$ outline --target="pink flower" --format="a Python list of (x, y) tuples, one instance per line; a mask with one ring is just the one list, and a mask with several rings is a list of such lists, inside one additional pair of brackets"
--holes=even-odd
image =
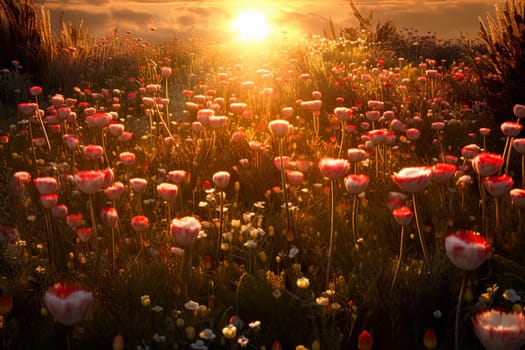
[(64, 134), (62, 137), (63, 142), (66, 147), (70, 150), (74, 150), (78, 147), (80, 142), (78, 136), (74, 134)]
[(304, 178), (304, 174), (300, 171), (295, 170), (291, 170), (286, 172), (286, 176), (289, 183), (293, 185), (297, 185), (301, 184)]
[(467, 159), (471, 159), (477, 156), (480, 152), (480, 148), (478, 145), (474, 144), (470, 144), (465, 146), (461, 149), (461, 155)]
[(476, 270), (489, 256), (491, 249), (490, 244), (482, 237), (477, 233), (471, 230), (461, 230), (456, 233), (448, 234), (445, 238), (445, 244), (446, 254), (455, 266), (463, 270), (470, 271)]
[(450, 180), (454, 174), (457, 168), (455, 165), (447, 163), (436, 163), (432, 168), (432, 180), (439, 184), (447, 184)]
[(84, 155), (89, 159), (92, 160), (96, 160), (101, 158), (103, 154), (103, 147), (98, 145), (86, 145), (83, 150)]
[(115, 137), (121, 136), (125, 129), (125, 128), (124, 124), (116, 122), (113, 122), (108, 125), (108, 130), (111, 135)]
[(27, 117), (33, 116), (38, 109), (38, 105), (35, 103), (19, 103), (18, 106), (18, 111)]
[(509, 194), (510, 194), (511, 201), (513, 205), (519, 208), (525, 207), (525, 189), (516, 188), (511, 190), (510, 190)]
[(371, 334), (367, 331), (363, 330), (358, 337), (358, 342), (357, 346), (359, 350), (368, 350), (372, 349), (373, 343), (373, 338)]
[(284, 120), (274, 120), (269, 122), (269, 128), (272, 134), (276, 137), (281, 138), (286, 136), (290, 128), (290, 125), (288, 121)]
[(119, 218), (117, 209), (113, 207), (105, 207), (100, 210), (100, 216), (104, 224), (108, 227), (113, 228), (117, 223)]
[(329, 178), (330, 180), (334, 180), (343, 177), (349, 171), (350, 165), (348, 161), (344, 159), (328, 158), (324, 158), (319, 161), (318, 165), (321, 172), (323, 176)]
[(56, 192), (58, 188), (58, 184), (56, 179), (53, 177), (39, 177), (32, 180), (40, 194), (47, 194)]
[(168, 173), (168, 179), (173, 183), (178, 185), (184, 182), (186, 178), (187, 174), (188, 173), (184, 170), (173, 170)]
[(135, 164), (136, 159), (136, 155), (134, 153), (130, 152), (123, 152), (119, 154), (119, 158), (124, 165), (130, 166), (134, 164)]
[(134, 191), (139, 193), (144, 191), (146, 188), (148, 183), (146, 179), (142, 178), (133, 178), (129, 180), (130, 185)]
[(49, 209), (50, 209), (56, 205), (58, 201), (58, 195), (53, 193), (48, 193), (50, 194), (43, 194), (40, 196), (40, 200), (43, 207)]
[(91, 227), (84, 227), (82, 228), (78, 228), (75, 232), (76, 236), (78, 237), (80, 241), (85, 243), (85, 242), (89, 241), (90, 237), (91, 237), (92, 229)]
[(518, 153), (523, 154), (525, 153), (525, 138), (517, 138), (512, 141), (512, 146)]
[(500, 126), (502, 132), (504, 136), (509, 137), (514, 137), (518, 136), (521, 132), (523, 128), (523, 126), (519, 123), (518, 122), (506, 121), (507, 122), (503, 122)]
[(215, 173), (214, 173), (212, 177), (212, 180), (215, 186), (220, 190), (222, 190), (228, 186), (230, 179), (230, 173), (226, 171), (220, 171)]
[(397, 208), (404, 206), (407, 197), (404, 193), (397, 192), (392, 191), (388, 193), (387, 198), (387, 202), (386, 204), (389, 210), (392, 211)]
[(394, 218), (398, 224), (404, 226), (410, 224), (413, 218), (414, 214), (412, 210), (408, 207), (404, 206), (396, 208), (392, 211)]
[(82, 218), (82, 214), (70, 214), (66, 216), (66, 223), (70, 228), (75, 229), (81, 225), (83, 217)]
[(520, 119), (525, 117), (525, 105), (517, 104), (513, 106), (513, 112), (516, 117)]
[(472, 322), (475, 333), (482, 344), (487, 350), (512, 350), (519, 349), (525, 342), (525, 317), (523, 313), (515, 312), (507, 312), (495, 309), (489, 310), (482, 310), (472, 317)]
[(420, 166), (418, 167), (404, 167), (400, 172), (392, 174), (392, 179), (398, 186), (402, 190), (410, 193), (414, 193), (423, 191), (428, 185), (432, 176), (432, 168), (424, 166)]
[(118, 199), (126, 190), (126, 188), (124, 184), (120, 182), (114, 182), (113, 184), (109, 186), (104, 189), (104, 193), (108, 199), (114, 201)]
[(57, 204), (51, 208), (51, 213), (54, 218), (61, 219), (66, 217), (68, 213), (68, 207), (64, 204)]
[(350, 162), (355, 163), (359, 162), (363, 160), (368, 156), (367, 152), (361, 149), (357, 148), (349, 148), (347, 152)]
[(481, 152), (475, 156), (472, 160), (472, 166), (474, 170), (478, 175), (483, 176), (489, 176), (493, 175), (499, 171), (503, 164), (504, 160), (502, 156), (498, 154), (494, 153), (485, 152)]
[(512, 187), (514, 183), (513, 178), (505, 174), (500, 176), (493, 176), (487, 177), (483, 179), (483, 183), (485, 187), (490, 194), (495, 197), (500, 197), (504, 195), (509, 192)]
[(74, 176), (74, 181), (80, 190), (82, 192), (88, 194), (92, 194), (103, 188), (104, 181), (105, 179), (105, 175), (102, 171), (98, 170), (83, 170), (77, 172)]
[(23, 171), (18, 171), (13, 174), (13, 177), (18, 186), (23, 187), (31, 182), (31, 175), (29, 172)]
[(69, 286), (61, 283), (57, 283), (52, 287), (48, 288), (44, 296), (44, 300), (47, 308), (53, 317), (59, 322), (65, 325), (73, 325), (77, 324), (83, 320), (91, 309), (94, 299), (92, 292), (86, 289), (75, 286)]
[(137, 216), (133, 216), (131, 219), (131, 225), (134, 231), (139, 232), (146, 231), (149, 227), (149, 220), (146, 216), (138, 215)]
[(366, 190), (369, 182), (369, 178), (368, 175), (364, 174), (350, 174), (345, 177), (344, 181), (346, 189), (350, 194), (356, 195)]
[(287, 169), (290, 167), (290, 159), (288, 156), (284, 156), (283, 155), (282, 160), (283, 165), (281, 169), (281, 156), (280, 158), (279, 156), (274, 158), (274, 164), (276, 168), (280, 171), (282, 171), (282, 168)]
[(353, 112), (350, 108), (344, 107), (337, 107), (334, 109), (334, 113), (337, 119), (342, 122), (350, 119), (353, 113)]
[(197, 218), (188, 216), (180, 219), (177, 218), (172, 220), (170, 227), (171, 233), (173, 238), (178, 245), (185, 247), (194, 244), (201, 229), (201, 223)]
[(228, 119), (228, 117), (224, 116), (210, 116), (208, 119), (208, 123), (210, 127), (210, 128), (215, 130), (219, 129), (227, 123)]
[(158, 185), (157, 185), (156, 189), (159, 196), (160, 197), (164, 200), (168, 201), (174, 201), (178, 193), (178, 187), (176, 184), (168, 183), (162, 183)]

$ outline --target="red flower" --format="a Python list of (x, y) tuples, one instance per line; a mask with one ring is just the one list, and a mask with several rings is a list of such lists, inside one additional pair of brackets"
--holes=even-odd
[(131, 219), (131, 225), (134, 231), (139, 232), (146, 231), (149, 227), (149, 220), (146, 216), (138, 215), (137, 216), (133, 216)]
[(487, 177), (483, 179), (483, 183), (485, 187), (490, 194), (495, 197), (499, 197), (504, 195), (509, 192), (512, 187), (514, 183), (513, 178), (505, 174), (500, 176), (493, 176)]
[(133, 178), (129, 180), (130, 185), (135, 192), (143, 192), (146, 188), (148, 183), (146, 179), (142, 178)]
[(201, 229), (201, 224), (199, 220), (194, 217), (189, 216), (178, 219), (173, 219), (170, 226), (171, 233), (173, 238), (177, 244), (184, 247), (192, 245), (196, 240), (199, 233)]
[(185, 170), (173, 170), (168, 173), (168, 179), (173, 183), (178, 185), (185, 181), (185, 180), (187, 173)]
[(86, 145), (83, 150), (84, 155), (89, 159), (92, 160), (96, 160), (101, 158), (103, 154), (103, 147), (98, 145)]
[(445, 244), (446, 254), (455, 266), (463, 270), (472, 271), (477, 269), (489, 256), (491, 249), (490, 244), (476, 232), (469, 230), (461, 230), (455, 233), (450, 234), (445, 237)]
[(432, 167), (432, 180), (439, 184), (444, 184), (448, 183), (450, 179), (451, 179), (455, 172), (457, 167), (455, 165), (447, 163), (438, 163)]
[(521, 132), (523, 128), (523, 126), (517, 122), (507, 121), (503, 122), (500, 126), (502, 132), (504, 136), (509, 137), (514, 137), (518, 136)]
[(348, 174), (350, 175), (346, 176), (344, 180), (345, 186), (347, 190), (350, 194), (356, 195), (366, 190), (369, 182), (369, 178), (368, 175), (364, 174)]
[(286, 176), (289, 183), (293, 185), (297, 185), (301, 184), (304, 178), (304, 174), (300, 171), (295, 170), (291, 170), (286, 172)]
[(176, 184), (168, 183), (162, 183), (158, 185), (156, 189), (159, 196), (160, 197), (164, 200), (168, 201), (174, 201), (178, 193), (178, 187)]
[(44, 299), (46, 306), (53, 317), (59, 322), (65, 325), (74, 325), (82, 321), (90, 310), (94, 300), (93, 295), (91, 291), (74, 286), (69, 286), (61, 283), (57, 283), (52, 287), (51, 287), (45, 292)]
[(489, 176), (493, 175), (499, 171), (504, 162), (504, 160), (502, 156), (498, 154), (486, 152), (481, 152), (475, 156), (472, 160), (472, 166), (475, 172), (481, 176)]
[(392, 212), (392, 213), (395, 219), (398, 224), (404, 226), (409, 224), (412, 220), (414, 215), (413, 211), (409, 208), (405, 206), (401, 206), (403, 207), (395, 208)]
[(38, 177), (33, 180), (33, 182), (37, 188), (40, 194), (48, 194), (56, 192), (58, 188), (58, 184), (56, 179), (53, 177)]
[(427, 329), (424, 334), (423, 339), (424, 347), (431, 350), (436, 348), (437, 346), (437, 340), (435, 332), (431, 329)]
[(350, 165), (347, 160), (343, 159), (329, 158), (324, 158), (319, 161), (318, 165), (322, 175), (330, 179), (330, 180), (334, 180), (342, 177), (349, 171)]
[(373, 338), (371, 334), (367, 331), (363, 330), (360, 334), (358, 338), (358, 344), (357, 346), (359, 350), (368, 350), (372, 349), (373, 343)]
[(222, 190), (228, 186), (230, 179), (230, 173), (226, 171), (220, 171), (215, 173), (214, 173), (212, 177), (212, 180), (214, 184), (218, 189)]
[(519, 208), (525, 207), (525, 189), (516, 188), (511, 190), (510, 190), (509, 194), (510, 194), (512, 204)]
[(269, 128), (272, 134), (276, 137), (280, 138), (285, 137), (288, 132), (290, 128), (290, 124), (285, 120), (274, 120), (269, 122)]
[(102, 188), (104, 184), (105, 179), (105, 175), (102, 171), (96, 170), (84, 170), (77, 172), (74, 176), (74, 180), (79, 189), (84, 193), (88, 194), (92, 194), (96, 192)]
[(484, 347), (488, 350), (507, 350), (517, 349), (525, 343), (525, 317), (523, 313), (506, 312), (501, 310), (494, 309), (481, 311), (472, 317), (473, 328), (478, 338)]
[(117, 223), (119, 218), (117, 209), (113, 207), (105, 207), (100, 210), (100, 216), (105, 225), (111, 228), (113, 228)]
[(80, 240), (80, 241), (85, 242), (86, 242), (90, 239), (92, 230), (91, 227), (86, 227), (82, 228), (78, 228), (75, 233)]
[(428, 185), (432, 176), (432, 169), (429, 167), (421, 166), (419, 167), (409, 167), (403, 168), (400, 172), (392, 174), (392, 179), (398, 186), (402, 190), (411, 193), (420, 192), (424, 190)]
[(124, 184), (120, 182), (115, 182), (110, 186), (104, 189), (104, 193), (108, 199), (114, 201), (118, 199), (126, 190), (126, 188)]

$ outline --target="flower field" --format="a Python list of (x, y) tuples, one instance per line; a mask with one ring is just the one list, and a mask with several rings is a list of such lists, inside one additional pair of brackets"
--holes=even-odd
[[(0, 73), (0, 160), (2, 164), (0, 178), (0, 339), (4, 349), (473, 349), (519, 349), (525, 342), (525, 248), (521, 242), (525, 231), (525, 142), (521, 122), (525, 115), (525, 97), (516, 100), (505, 94), (509, 86), (521, 86), (518, 78), (504, 69), (510, 61), (523, 72), (524, 56), (496, 56), (488, 34), (475, 45), (451, 44), (426, 35), (397, 34), (396, 47), (385, 47), (374, 26), (334, 36), (308, 36), (295, 42), (211, 44), (196, 39), (155, 45), (129, 33), (114, 33), (89, 44), (50, 47), (58, 53), (38, 70), (30, 72), (31, 57), (13, 57)], [(520, 1), (505, 5), (525, 24)], [(522, 31), (520, 40), (503, 52), (516, 52), (525, 39)]]

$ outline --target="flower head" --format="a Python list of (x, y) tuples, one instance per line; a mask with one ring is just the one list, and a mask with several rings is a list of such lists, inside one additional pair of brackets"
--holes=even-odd
[(445, 246), (447, 255), (454, 265), (461, 269), (468, 271), (476, 270), (489, 256), (491, 248), (490, 244), (476, 232), (469, 230), (461, 230), (456, 233), (449, 234), (445, 238)]
[(344, 159), (330, 158), (324, 158), (319, 161), (319, 169), (323, 175), (331, 180), (334, 180), (340, 178), (345, 175), (349, 171), (350, 165), (348, 161)]
[(201, 224), (199, 220), (194, 217), (189, 216), (179, 219), (177, 218), (172, 220), (170, 227), (171, 233), (173, 238), (177, 244), (184, 247), (192, 245), (196, 240), (199, 233), (201, 229)]
[(396, 183), (401, 190), (411, 193), (421, 192), (428, 186), (429, 182), (432, 177), (432, 168), (423, 166), (417, 167), (406, 167), (397, 173), (392, 176), (392, 180)]
[(480, 311), (472, 318), (473, 328), (478, 338), (484, 347), (488, 350), (505, 350), (518, 349), (521, 345), (525, 343), (525, 317), (523, 313), (511, 313), (496, 309)]
[(86, 289), (75, 286), (71, 286), (60, 283), (57, 283), (45, 292), (44, 299), (46, 306), (53, 317), (59, 322), (65, 325), (74, 325), (82, 321), (90, 310), (94, 300), (92, 292)]

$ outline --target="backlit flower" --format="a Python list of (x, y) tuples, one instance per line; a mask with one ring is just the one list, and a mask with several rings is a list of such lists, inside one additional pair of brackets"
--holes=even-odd
[(437, 338), (435, 332), (431, 329), (427, 329), (424, 334), (423, 339), (423, 343), (426, 349), (430, 349), (431, 350), (436, 348), (437, 346)]
[(87, 145), (83, 147), (83, 152), (87, 159), (96, 160), (101, 158), (103, 154), (103, 147), (98, 145)]
[(168, 173), (168, 177), (169, 181), (173, 183), (178, 185), (185, 181), (185, 180), (187, 173), (185, 170), (173, 170)]
[(329, 178), (330, 180), (334, 180), (342, 177), (349, 171), (350, 165), (348, 161), (344, 159), (330, 158), (324, 158), (319, 161), (318, 165), (321, 172), (323, 176)]
[(134, 231), (138, 232), (142, 232), (148, 229), (149, 227), (149, 220), (146, 216), (140, 215), (136, 215), (131, 218), (131, 225)]
[(272, 134), (276, 137), (281, 138), (286, 136), (290, 128), (290, 125), (288, 121), (284, 120), (274, 120), (269, 122), (269, 128)]
[(360, 193), (365, 191), (367, 187), (369, 182), (369, 178), (368, 175), (364, 174), (350, 174), (345, 177), (344, 182), (347, 191), (351, 194), (356, 195)]
[(178, 187), (176, 184), (168, 183), (162, 183), (158, 185), (157, 185), (156, 189), (159, 196), (160, 197), (164, 200), (168, 201), (174, 201), (178, 193)]
[(512, 204), (517, 207), (521, 208), (525, 207), (525, 189), (517, 188), (513, 189), (512, 188), (509, 192)]
[(502, 156), (498, 154), (494, 153), (485, 152), (481, 152), (475, 156), (472, 160), (472, 166), (474, 170), (478, 175), (483, 176), (489, 176), (493, 175), (499, 171), (503, 164), (504, 160)]
[(525, 317), (523, 313), (511, 312), (506, 312), (502, 310), (492, 309), (490, 310), (482, 310), (472, 317), (472, 322), (475, 333), (482, 344), (487, 350), (512, 350), (519, 349), (525, 342)]
[(373, 338), (371, 334), (367, 331), (363, 330), (358, 337), (358, 342), (357, 346), (359, 350), (368, 350), (372, 349), (373, 343)]
[(216, 187), (220, 190), (222, 190), (228, 186), (230, 179), (230, 173), (226, 171), (221, 171), (214, 173), (212, 177), (212, 180), (215, 186)]
[(500, 126), (502, 132), (504, 136), (509, 137), (514, 137), (518, 136), (521, 132), (523, 128), (523, 127), (520, 123), (516, 122), (508, 121), (504, 121)]
[(44, 299), (47, 308), (53, 317), (59, 322), (65, 325), (75, 325), (82, 321), (86, 316), (92, 307), (94, 300), (92, 292), (86, 289), (74, 286), (69, 286), (61, 283), (57, 283), (52, 287), (51, 287), (45, 292)]
[(404, 226), (410, 224), (413, 218), (414, 214), (412, 210), (409, 207), (403, 206), (393, 209), (392, 213), (394, 217), (394, 218), (398, 224)]
[(120, 182), (114, 182), (113, 184), (109, 186), (104, 189), (104, 193), (108, 199), (114, 201), (118, 199), (126, 190), (126, 188), (124, 184)]
[(18, 171), (13, 174), (13, 177), (15, 181), (18, 186), (23, 187), (31, 182), (31, 175), (29, 172), (23, 171)]
[(397, 173), (392, 174), (392, 179), (398, 186), (402, 190), (411, 193), (420, 192), (424, 190), (428, 185), (432, 176), (432, 170), (430, 167), (421, 166), (417, 167), (406, 167)]
[(476, 232), (469, 230), (461, 230), (456, 233), (448, 234), (445, 238), (445, 244), (446, 254), (455, 266), (463, 270), (470, 271), (476, 270), (489, 256), (491, 249), (490, 244)]
[(102, 171), (96, 170), (83, 170), (77, 172), (74, 176), (74, 181), (78, 187), (81, 192), (88, 194), (92, 194), (103, 188), (104, 183), (105, 179), (105, 175)]
[(517, 138), (512, 141), (512, 145), (513, 149), (517, 151), (518, 153), (523, 154), (525, 153), (525, 138)]
[(293, 185), (297, 185), (301, 184), (304, 178), (304, 174), (300, 171), (295, 170), (291, 170), (286, 172), (286, 176), (289, 183)]
[(189, 216), (187, 217), (173, 219), (170, 225), (171, 234), (176, 243), (184, 247), (192, 245), (196, 240), (199, 233), (201, 229), (201, 224), (199, 220), (194, 217)]
[(142, 178), (133, 178), (129, 180), (130, 185), (134, 191), (139, 193), (144, 191), (146, 188), (148, 183), (146, 179)]
[(357, 148), (349, 148), (347, 152), (350, 162), (354, 163), (359, 162), (363, 160), (368, 156), (367, 152), (361, 149)]
[(47, 194), (56, 192), (58, 188), (58, 184), (57, 180), (53, 177), (38, 177), (33, 180), (33, 182), (40, 194)]
[(136, 160), (136, 156), (134, 153), (130, 152), (123, 152), (119, 154), (119, 158), (122, 163), (123, 164), (129, 166), (135, 164)]
[(50, 193), (48, 194), (42, 194), (40, 197), (40, 201), (43, 207), (49, 209), (50, 209), (56, 205), (58, 201), (58, 195), (54, 193)]
[(100, 216), (104, 224), (108, 227), (113, 228), (117, 223), (119, 218), (117, 209), (113, 207), (105, 207), (100, 210)]
[(436, 163), (432, 168), (432, 180), (437, 183), (440, 184), (447, 184), (450, 180), (454, 174), (457, 168), (455, 165), (447, 163)]
[(492, 176), (483, 178), (483, 183), (485, 187), (490, 194), (495, 197), (499, 197), (504, 195), (509, 192), (512, 187), (514, 183), (513, 178), (505, 174), (500, 176)]

